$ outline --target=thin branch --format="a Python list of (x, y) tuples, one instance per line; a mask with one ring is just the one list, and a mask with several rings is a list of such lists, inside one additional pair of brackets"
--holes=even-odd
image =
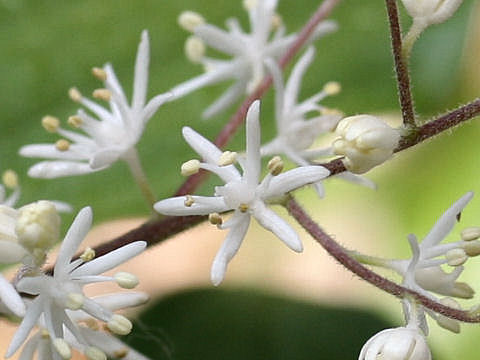
[(371, 284), (397, 297), (402, 298), (408, 295), (413, 297), (420, 304), (438, 313), (457, 320), (465, 322), (476, 323), (480, 322), (480, 315), (473, 316), (468, 312), (449, 307), (436, 302), (431, 299), (399, 285), (381, 276), (367, 268), (349, 256), (343, 248), (320, 228), (316, 222), (312, 220), (309, 216), (293, 198), (287, 202), (287, 209), (289, 213), (328, 253), (349, 270)]
[[(329, 16), (332, 11), (338, 4), (341, 0), (324, 0), (300, 32), (296, 39), (284, 55), (279, 60), (279, 65), (282, 69), (287, 65), (306, 43), (319, 23)], [(254, 101), (263, 97), (272, 84), (272, 78), (269, 74), (263, 80), (254, 92), (248, 96), (215, 139), (214, 143), (217, 147), (222, 148), (226, 145), (236, 132), (244, 120), (249, 107)], [(202, 171), (189, 177), (177, 191), (174, 196), (179, 196), (192, 193), (207, 177), (208, 172)]]
[(386, 0), (386, 4), (390, 28), (392, 49), (394, 57), (399, 97), (404, 125), (414, 128), (416, 127), (415, 118), (414, 104), (413, 104), (407, 60), (402, 54), (402, 44), (401, 29), (399, 21), (398, 10), (396, 0)]

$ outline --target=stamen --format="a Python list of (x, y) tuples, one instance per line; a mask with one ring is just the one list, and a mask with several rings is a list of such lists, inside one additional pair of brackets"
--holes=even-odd
[(278, 175), (283, 171), (284, 165), (284, 164), (280, 156), (276, 156), (269, 160), (267, 167), (269, 171), (273, 176), (277, 176)]
[(456, 249), (449, 250), (445, 255), (448, 265), (456, 267), (462, 265), (467, 261), (468, 257), (466, 253), (463, 249), (456, 248)]
[(84, 298), (83, 294), (79, 293), (72, 293), (74, 292), (67, 294), (67, 297), (65, 305), (68, 309), (74, 310), (78, 310), (82, 307), (84, 302)]
[(203, 58), (205, 54), (206, 48), (204, 43), (199, 37), (195, 36), (191, 36), (186, 40), (184, 49), (186, 57), (193, 63), (200, 63)]
[(85, 262), (86, 262), (90, 261), (94, 259), (96, 255), (95, 250), (89, 247), (88, 246), (80, 256), (80, 259)]
[(99, 349), (98, 348), (89, 346), (89, 347), (86, 348), (85, 352), (85, 356), (90, 360), (107, 360), (107, 357), (105, 353)]
[(247, 212), (249, 209), (249, 205), (247, 204), (241, 203), (243, 204), (240, 204), (238, 209), (243, 213)]
[(95, 67), (93, 69), (92, 67), (92, 72), (93, 76), (94, 76), (98, 79), (102, 81), (106, 81), (107, 77), (107, 74), (105, 70), (101, 68)]
[(112, 94), (109, 89), (100, 88), (102, 89), (95, 89), (92, 94), (93, 97), (100, 100), (107, 101), (107, 102), (111, 100)]
[(221, 166), (226, 166), (234, 164), (237, 158), (237, 154), (236, 152), (226, 151), (222, 153), (218, 161), (218, 165)]
[(121, 359), (126, 357), (128, 355), (129, 349), (125, 347), (124, 348), (117, 350), (113, 352), (114, 357), (117, 358)]
[(18, 176), (16, 172), (10, 169), (9, 169), (5, 171), (2, 176), (2, 181), (4, 185), (8, 188), (13, 189), (18, 187)]
[(276, 13), (272, 15), (271, 24), (272, 29), (275, 30), (282, 26), (283, 22), (283, 20), (280, 14)]
[(328, 96), (336, 95), (341, 92), (341, 87), (340, 83), (333, 81), (325, 84), (323, 90)]
[(82, 95), (78, 89), (74, 87), (73, 87), (69, 89), (68, 94), (72, 101), (73, 100), (75, 102), (80, 102), (82, 99)]
[(60, 139), (56, 141), (55, 146), (57, 150), (61, 151), (65, 151), (69, 150), (70, 146), (70, 142), (68, 140), (64, 139)]
[(45, 329), (41, 329), (40, 334), (40, 335), (42, 338), (43, 339), (49, 339), (50, 337), (49, 332)]
[(184, 205), (187, 207), (191, 207), (194, 203), (195, 202), (193, 197), (190, 195), (186, 195), (186, 200), (185, 198)]
[(257, 0), (243, 0), (243, 6), (247, 11), (251, 11), (253, 9), (257, 6), (258, 2)]
[(223, 222), (223, 220), (219, 213), (210, 213), (208, 217), (209, 222), (213, 225), (217, 225), (217, 226), (222, 224)]
[(480, 227), (467, 227), (469, 228), (465, 228), (461, 233), (461, 236), (462, 240), (467, 241), (471, 241), (480, 238)]
[(183, 11), (178, 18), (178, 22), (179, 26), (188, 31), (193, 32), (197, 26), (205, 24), (205, 19), (199, 14), (195, 12), (191, 11)]
[(47, 115), (42, 118), (41, 123), (44, 129), (48, 131), (48, 132), (55, 133), (58, 129), (60, 125), (60, 122), (58, 118), (53, 116)]
[(182, 164), (181, 169), (181, 174), (184, 176), (190, 176), (198, 172), (200, 168), (200, 161), (195, 159), (192, 159)]
[(83, 123), (83, 121), (81, 117), (77, 115), (73, 115), (68, 118), (67, 122), (71, 127), (76, 128), (80, 128)]
[(114, 314), (107, 324), (108, 329), (112, 331), (114, 333), (118, 335), (126, 335), (130, 333), (132, 329), (132, 323), (127, 318), (123, 316), (118, 314)]
[(126, 272), (119, 272), (114, 275), (114, 278), (117, 284), (121, 287), (125, 289), (132, 289), (136, 287), (139, 283), (139, 281), (137, 277), (133, 274)]
[(55, 348), (55, 349), (62, 358), (66, 360), (71, 358), (72, 357), (71, 350), (68, 344), (65, 340), (60, 338), (57, 338), (52, 341), (52, 343)]
[(474, 257), (480, 255), (480, 241), (470, 241), (465, 244), (462, 247), (466, 253), (469, 257)]

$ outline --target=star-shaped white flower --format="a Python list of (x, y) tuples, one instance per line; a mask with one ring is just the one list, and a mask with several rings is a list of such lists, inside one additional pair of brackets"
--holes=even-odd
[(75, 128), (82, 130), (85, 134), (61, 128), (58, 119), (50, 116), (44, 117), (42, 124), (48, 131), (57, 133), (65, 138), (58, 141), (54, 144), (35, 144), (22, 147), (19, 152), (21, 156), (52, 159), (35, 164), (28, 170), (29, 176), (41, 178), (53, 178), (65, 176), (86, 174), (106, 168), (119, 159), (130, 162), (137, 157), (135, 146), (139, 140), (148, 121), (162, 104), (170, 98), (170, 93), (158, 95), (146, 102), (148, 78), (149, 52), (149, 40), (147, 31), (143, 31), (136, 58), (132, 101), (130, 105), (110, 63), (102, 69), (95, 68), (93, 71), (95, 76), (104, 81), (105, 88), (95, 90), (93, 94), (97, 99), (108, 101), (110, 109), (108, 109), (86, 98), (75, 88), (71, 89), (69, 93), (72, 100), (80, 103), (88, 109), (89, 113), (79, 109), (78, 114), (69, 118), (69, 124)]
[[(224, 153), (213, 144), (190, 128), (183, 128), (183, 136), (192, 148), (203, 158), (204, 162), (193, 160), (184, 164), (183, 173), (193, 173), (200, 168), (213, 172), (224, 181), (225, 185), (215, 187), (215, 197), (193, 196), (184, 196), (167, 199), (156, 203), (154, 207), (159, 213), (176, 216), (213, 214), (212, 223), (216, 224), (222, 229), (230, 229), (226, 238), (215, 258), (211, 272), (212, 282), (217, 286), (223, 279), (229, 262), (237, 252), (246, 233), (252, 216), (264, 227), (271, 231), (293, 250), (298, 252), (302, 251), (302, 243), (296, 232), (280, 217), (267, 207), (268, 202), (302, 186), (314, 183), (329, 175), (329, 170), (319, 166), (307, 166), (298, 168), (279, 174), (273, 170), (260, 182), (261, 165), (260, 148), (259, 101), (255, 101), (248, 110), (246, 121), (246, 152), (245, 159), (239, 160), (244, 174), (240, 174), (233, 162), (232, 153)], [(217, 213), (224, 212), (234, 209), (234, 215), (223, 224)]]
[[(204, 111), (203, 116), (208, 118), (222, 111), (233, 103), (246, 92), (251, 93), (259, 84), (265, 75), (265, 58), (277, 59), (282, 56), (295, 39), (297, 34), (285, 35), (285, 28), (276, 12), (278, 0), (244, 1), (245, 8), (248, 12), (250, 23), (250, 33), (245, 32), (241, 27), (237, 19), (228, 19), (226, 23), (228, 32), (210, 24), (206, 24), (201, 16), (192, 12), (185, 12), (178, 17), (180, 25), (195, 34), (186, 41), (186, 54), (192, 61), (202, 63), (205, 68), (205, 73), (176, 86), (171, 91), (176, 99), (200, 88), (228, 80), (234, 80), (234, 84), (219, 98)], [(335, 30), (337, 25), (333, 22), (325, 21), (318, 26), (311, 40)], [(205, 49), (205, 44), (218, 51), (232, 57), (228, 60), (208, 57), (204, 55)]]
[[(314, 58), (315, 52), (314, 48), (310, 47), (295, 65), (285, 86), (283, 79), (282, 72), (276, 63), (269, 58), (266, 63), (272, 75), (275, 88), (275, 115), (277, 135), (274, 139), (260, 148), (263, 156), (269, 156), (283, 154), (299, 166), (308, 166), (313, 164), (313, 159), (334, 156), (332, 147), (309, 149), (320, 135), (334, 130), (337, 124), (342, 119), (342, 114), (337, 111), (332, 111), (320, 105), (319, 102), (328, 96), (337, 94), (340, 90), (340, 85), (335, 82), (330, 82), (325, 85), (322, 91), (298, 104), (298, 99), (304, 74)], [(349, 172), (346, 172), (335, 176), (375, 189), (375, 184), (369, 180)], [(324, 190), (322, 182), (314, 184), (319, 197), (324, 197)], [(307, 118), (313, 112), (319, 112), (318, 116)]]
[(64, 338), (64, 326), (82, 344), (89, 345), (66, 310), (81, 310), (102, 321), (106, 322), (109, 329), (113, 332), (119, 334), (126, 334), (130, 332), (132, 326), (129, 320), (122, 316), (115, 314), (107, 308), (84, 295), (82, 289), (85, 284), (108, 281), (116, 281), (120, 286), (131, 288), (137, 284), (136, 278), (132, 274), (121, 273), (112, 277), (100, 275), (135, 256), (144, 250), (146, 243), (141, 241), (129, 244), (100, 257), (92, 259), (94, 255), (91, 251), (86, 253), (78, 259), (72, 260), (78, 247), (90, 228), (92, 220), (92, 211), (88, 207), (81, 210), (70, 227), (60, 249), (54, 270), (53, 276), (42, 274), (35, 276), (26, 276), (20, 279), (17, 284), (17, 291), (37, 297), (29, 305), (23, 320), (13, 338), (7, 351), (6, 357), (12, 356), (19, 348), (26, 339), (33, 328), (41, 319), (54, 347), (62, 358), (68, 358), (70, 349)]

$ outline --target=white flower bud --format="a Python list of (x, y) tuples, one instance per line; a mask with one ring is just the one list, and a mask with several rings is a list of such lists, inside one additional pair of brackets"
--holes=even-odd
[(60, 233), (60, 217), (54, 204), (48, 201), (40, 201), (26, 205), (19, 209), (18, 219), (17, 220), (15, 230), (18, 237), (18, 242), (26, 248), (31, 250), (38, 248), (45, 250), (48, 249), (58, 241)]
[(356, 116), (348, 117), (340, 121), (336, 129), (336, 134), (341, 136), (334, 141), (333, 146), (335, 154), (345, 156), (344, 164), (349, 171), (359, 174), (367, 172), (372, 168), (382, 163), (392, 156), (394, 150), (397, 146), (400, 139), (400, 134), (398, 130), (392, 128), (380, 119), (370, 115), (358, 115)]
[(132, 323), (126, 317), (122, 316), (123, 315), (114, 314), (107, 324), (108, 329), (112, 331), (114, 333), (118, 335), (126, 335), (130, 333), (132, 329)]
[(72, 356), (71, 350), (68, 344), (65, 340), (60, 338), (57, 338), (52, 341), (52, 343), (55, 349), (62, 358), (66, 360), (71, 358)]
[(183, 11), (178, 18), (178, 24), (184, 29), (191, 32), (194, 32), (195, 28), (200, 25), (205, 24), (205, 19), (199, 14), (195, 12), (191, 11)]
[(126, 272), (119, 272), (114, 275), (114, 278), (117, 284), (121, 287), (125, 289), (132, 289), (136, 287), (138, 285), (139, 281), (137, 277), (133, 274)]
[(428, 25), (441, 23), (445, 21), (453, 15), (461, 4), (463, 0), (402, 0), (403, 3), (409, 15), (416, 19), (421, 19)]
[(89, 346), (89, 347), (86, 348), (85, 352), (85, 356), (90, 360), (107, 360), (107, 357), (105, 353), (99, 349), (98, 348)]
[(363, 347), (359, 356), (359, 360), (377, 360), (381, 359), (402, 360), (431, 360), (431, 353), (424, 337), (417, 329), (402, 327), (387, 329), (380, 332), (369, 339)]

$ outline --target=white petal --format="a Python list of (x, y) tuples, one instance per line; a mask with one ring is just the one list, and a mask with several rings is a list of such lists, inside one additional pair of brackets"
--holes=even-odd
[(56, 200), (50, 200), (51, 203), (53, 203), (57, 211), (61, 213), (71, 213), (73, 210), (72, 206), (69, 204), (65, 202)]
[(242, 217), (241, 221), (238, 221), (229, 231), (221, 247), (217, 253), (211, 268), (211, 281), (216, 286), (222, 282), (225, 276), (227, 266), (230, 261), (237, 252), (248, 229), (250, 221), (250, 215), (246, 214), (239, 214), (237, 211), (233, 217)]
[(259, 119), (260, 105), (260, 101), (256, 100), (249, 107), (246, 117), (246, 161), (243, 176), (246, 178), (247, 186), (254, 186), (258, 185), (261, 170), (260, 147), (261, 136)]
[(95, 171), (86, 163), (81, 162), (65, 161), (44, 161), (36, 164), (29, 168), (28, 173), (29, 177), (50, 179), (60, 177), (76, 175), (81, 175), (90, 173)]
[(11, 284), (0, 274), (0, 299), (6, 307), (10, 310), (16, 315), (22, 317), (25, 313), (25, 306), (21, 298), (15, 289), (12, 284)]
[(350, 182), (356, 184), (375, 190), (377, 189), (375, 182), (363, 176), (357, 175), (347, 171), (334, 176)]
[(325, 178), (330, 174), (329, 170), (321, 166), (302, 166), (280, 174), (272, 178), (266, 192), (262, 197), (262, 198), (266, 199), (279, 196), (308, 184), (315, 183)]
[(301, 84), (304, 74), (308, 67), (311, 63), (315, 55), (315, 50), (313, 47), (309, 47), (295, 65), (285, 87), (284, 102), (285, 100), (284, 109), (287, 110), (293, 108), (297, 102)]
[(186, 141), (192, 148), (196, 152), (202, 157), (204, 161), (213, 164), (217, 164), (218, 160), (223, 152), (211, 142), (191, 128), (189, 127), (183, 127), (182, 132), (183, 136)]
[(143, 110), (142, 117), (144, 125), (150, 118), (151, 118), (161, 105), (168, 101), (172, 101), (173, 99), (173, 94), (169, 92), (167, 93), (158, 95), (152, 98), (147, 104)]
[(107, 148), (96, 152), (92, 157), (89, 162), (91, 169), (95, 170), (99, 170), (105, 168), (109, 166), (118, 160), (122, 153), (119, 148)]
[(293, 229), (290, 225), (289, 225), (273, 211), (266, 207), (261, 201), (255, 203), (255, 206), (253, 210), (253, 215), (256, 219), (263, 227), (272, 232), (285, 243), (288, 247), (297, 252), (303, 252), (303, 246), (301, 241), (297, 233)]
[(452, 229), (457, 221), (457, 217), (468, 203), (473, 197), (473, 192), (468, 192), (462, 197), (458, 200), (446, 211), (444, 213), (431, 229), (420, 245), (421, 248), (424, 248), (432, 246), (438, 243), (444, 239)]
[(60, 151), (56, 148), (54, 144), (30, 144), (32, 145), (27, 145), (20, 148), (19, 153), (22, 156), (36, 158), (47, 158), (65, 160), (83, 160), (87, 158), (85, 155), (70, 151)]
[(192, 196), (194, 203), (189, 207), (185, 206), (186, 197), (184, 196), (166, 199), (159, 201), (154, 205), (154, 209), (161, 214), (173, 216), (198, 215), (206, 215), (215, 212), (225, 212), (231, 209), (225, 204), (223, 197), (214, 197)]
[(69, 264), (73, 256), (77, 250), (80, 244), (86, 236), (92, 224), (92, 210), (90, 207), (86, 207), (81, 209), (70, 227), (62, 243), (56, 263), (54, 270), (54, 276), (65, 276), (64, 272)]
[(284, 103), (285, 99), (284, 92), (284, 88), (282, 71), (274, 60), (270, 58), (265, 60), (265, 64), (269, 71), (272, 77), (274, 85), (275, 91), (275, 117), (277, 125), (277, 131), (279, 132), (285, 127), (285, 123), (288, 119), (283, 116)]
[(38, 332), (28, 340), (23, 348), (19, 358), (18, 360), (30, 360), (34, 359), (34, 354), (37, 349), (37, 347), (42, 338), (41, 339), (41, 334), (42, 333)]
[(202, 114), (202, 118), (206, 119), (210, 118), (218, 114), (231, 105), (244, 93), (247, 85), (245, 81), (240, 80), (236, 82), (221, 95), (215, 102), (208, 106)]
[(132, 102), (132, 108), (136, 110), (140, 109), (145, 105), (148, 82), (149, 53), (149, 39), (148, 32), (144, 30), (141, 35), (141, 41), (138, 48), (135, 66), (134, 79), (133, 97)]
[(96, 302), (100, 305), (112, 311), (115, 311), (126, 308), (134, 307), (145, 304), (150, 298), (147, 293), (131, 291), (129, 292), (115, 293), (98, 296), (91, 299)]
[(143, 241), (137, 241), (121, 247), (106, 254), (90, 261), (80, 266), (71, 272), (71, 278), (73, 279), (91, 275), (99, 275), (125, 262), (139, 254), (144, 250), (147, 244)]
[(43, 299), (39, 297), (30, 304), (30, 305), (26, 314), (14, 335), (11, 341), (8, 349), (5, 356), (7, 358), (13, 355), (27, 338), (31, 330), (35, 326), (42, 311), (43, 305)]
[(234, 37), (227, 32), (215, 26), (208, 24), (204, 24), (196, 27), (195, 30), (195, 35), (201, 38), (206, 44), (215, 49), (223, 53), (235, 56), (236, 55), (240, 55), (245, 52), (245, 47), (243, 43), (239, 39)]

